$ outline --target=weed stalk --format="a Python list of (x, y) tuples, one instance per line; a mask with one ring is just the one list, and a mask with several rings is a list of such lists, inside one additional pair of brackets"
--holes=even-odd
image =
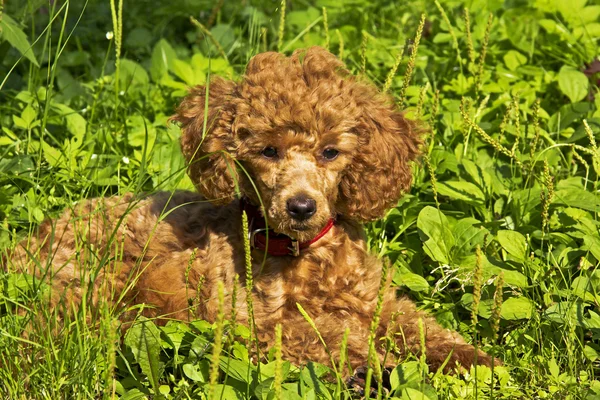
[(343, 37), (340, 32), (339, 29), (335, 29), (337, 30), (335, 31), (338, 38), (339, 44), (338, 54), (338, 58), (341, 60), (343, 60), (344, 54), (344, 42)]
[(445, 22), (448, 27), (448, 31), (452, 39), (452, 47), (456, 50), (457, 54), (457, 58), (462, 69), (462, 58), (460, 53), (460, 49), (458, 44), (458, 40), (448, 16), (444, 9), (438, 0), (435, 0), (435, 4), (442, 17), (443, 21)]
[(487, 133), (476, 124), (472, 120), (466, 111), (465, 106), (465, 100), (463, 97), (463, 101), (461, 101), (460, 111), (463, 118), (466, 122), (468, 126), (472, 127), (481, 137), (484, 141), (491, 145), (495, 150), (511, 158), (522, 171), (523, 167), (521, 162), (515, 155), (512, 151), (509, 150), (487, 134)]
[(374, 312), (373, 318), (371, 322), (369, 338), (368, 344), (369, 348), (369, 352), (368, 357), (369, 365), (365, 382), (365, 387), (367, 391), (370, 387), (372, 371), (374, 367), (376, 374), (375, 376), (378, 381), (380, 391), (383, 383), (382, 380), (381, 368), (375, 347), (376, 335), (377, 330), (379, 327), (385, 292), (387, 288), (387, 282), (390, 265), (389, 260), (383, 263), (381, 276), (376, 305)]
[(429, 88), (429, 83), (427, 82), (421, 89), (419, 93), (415, 115), (416, 115), (416, 119), (420, 119), (422, 117), (423, 109), (425, 98), (425, 96)]
[(465, 33), (467, 44), (468, 58), (470, 63), (474, 63), (475, 59), (475, 54), (474, 49), (471, 32), (470, 20), (470, 16), (469, 9), (465, 7), (463, 11), (465, 28)]
[(477, 93), (480, 91), (482, 83), (483, 74), (485, 63), (485, 59), (487, 52), (493, 19), (493, 15), (494, 14), (490, 13), (487, 22), (486, 29), (482, 46), (480, 54), (479, 63), (476, 76), (475, 77), (475, 88)]
[(535, 153), (537, 150), (538, 143), (540, 136), (539, 114), (540, 106), (540, 99), (536, 99), (532, 107), (532, 119), (533, 117), (532, 124), (534, 133), (534, 137), (532, 143), (530, 147), (530, 158), (532, 165), (533, 169), (533, 160)]
[(322, 7), (323, 21), (324, 30), (325, 36), (325, 42), (324, 47), (328, 50), (329, 50), (330, 40), (329, 28), (328, 23), (328, 18), (327, 11), (326, 7)]
[(490, 398), (494, 400), (494, 372), (496, 351), (495, 351), (498, 338), (500, 318), (501, 318), (501, 312), (503, 300), (504, 274), (502, 271), (496, 278), (496, 288), (494, 294), (492, 312), (490, 319), (490, 324), (492, 332), (493, 347), (492, 352), (491, 375), (490, 394)]
[(435, 171), (431, 162), (430, 156), (428, 155), (424, 155), (424, 158), (430, 177), (434, 199), (437, 208), (439, 209), (440, 205), (438, 197), (437, 182)]
[(362, 39), (360, 48), (361, 66), (360, 72), (363, 76), (366, 72), (366, 53), (368, 42), (368, 37), (367, 33), (363, 29), (362, 34)]
[(209, 381), (209, 392), (208, 399), (212, 400), (217, 398), (216, 388), (219, 372), (220, 359), (222, 350), (222, 344), (224, 325), (224, 285), (222, 281), (219, 281), (217, 286), (218, 294), (218, 308), (217, 317), (215, 322), (214, 337), (213, 350), (211, 358)]
[(281, 324), (277, 324), (275, 328), (275, 360), (274, 383), (273, 382), (274, 388), (275, 399), (282, 399), (283, 368), (282, 351), (282, 328)]
[(418, 26), (414, 41), (412, 45), (410, 58), (409, 58), (403, 81), (402, 87), (399, 96), (399, 102), (400, 106), (404, 106), (406, 91), (410, 83), (413, 73), (416, 60), (417, 53), (425, 22), (425, 14), (421, 14), (421, 18)]
[(548, 230), (549, 216), (549, 204), (553, 201), (554, 193), (554, 185), (553, 178), (550, 174), (548, 161), (544, 159), (542, 178), (542, 182), (544, 186), (545, 190), (542, 190), (540, 194), (542, 211), (541, 213), (542, 223), (542, 236), (546, 234)]
[(286, 0), (282, 0), (281, 2), (280, 9), (280, 17), (278, 33), (278, 40), (277, 51), (280, 52), (282, 48), (285, 30), (285, 22), (286, 4)]
[(209, 29), (212, 27), (215, 22), (220, 11), (224, 3), (224, 0), (218, 0), (213, 8), (211, 12), (211, 14), (205, 26)]
[(114, 84), (115, 92), (115, 107), (118, 103), (119, 89), (120, 63), (121, 52), (122, 42), (122, 20), (123, 0), (119, 0), (118, 9), (117, 8), (114, 0), (110, 0), (111, 13), (113, 26), (113, 30), (115, 42), (115, 80)]

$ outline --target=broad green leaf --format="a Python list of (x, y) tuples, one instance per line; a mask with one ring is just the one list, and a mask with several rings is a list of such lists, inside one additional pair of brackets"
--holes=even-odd
[(244, 400), (245, 396), (238, 390), (232, 386), (227, 385), (217, 384), (214, 389), (215, 391), (215, 398), (223, 400)]
[(482, 223), (477, 219), (468, 217), (461, 219), (453, 226), (452, 231), (455, 241), (455, 246), (453, 250), (453, 257), (467, 255), (464, 253), (470, 253), (475, 248), (477, 244), (483, 244), (486, 235), (490, 232), (481, 226), (474, 226)]
[(4, 158), (0, 158), (0, 172), (8, 173), (18, 175), (25, 173), (26, 174), (30, 173), (35, 169), (31, 156), (20, 155), (10, 158), (6, 157)]
[(483, 169), (478, 165), (472, 161), (464, 157), (461, 161), (462, 166), (469, 175), (479, 187), (488, 191), (490, 190), (492, 183), (492, 179), (489, 173)]
[[(260, 381), (260, 382), (255, 388), (254, 393), (255, 397), (259, 399), (260, 400), (269, 400), (269, 394), (273, 385), (274, 379), (273, 377), (269, 377), (271, 378), (266, 378)], [(272, 394), (271, 397), (273, 397)]]
[(578, 326), (584, 326), (581, 316), (584, 314), (583, 303), (572, 301), (563, 301), (552, 305), (545, 310), (544, 315), (550, 321), (562, 324), (575, 322)]
[(528, 58), (516, 50), (510, 50), (503, 55), (503, 59), (507, 67), (512, 71), (516, 70), (520, 66), (526, 64)]
[(282, 400), (306, 400), (306, 396), (304, 399), (297, 393), (297, 388), (288, 388), (284, 386), (283, 388), (282, 395)]
[[(529, 286), (528, 279), (525, 275), (518, 271), (508, 269), (506, 264), (499, 260), (496, 260), (484, 254), (483, 263), (484, 280), (486, 280), (501, 273), (504, 273), (504, 280), (507, 285), (524, 288)], [(470, 272), (474, 269), (476, 261), (476, 257), (474, 254), (469, 256), (461, 258), (459, 264), (460, 268)]]
[[(481, 299), (478, 305), (477, 313), (480, 317), (488, 319), (491, 315), (494, 302), (494, 299)], [(463, 307), (467, 310), (471, 311), (473, 309), (473, 305), (474, 297), (472, 293), (465, 293), (461, 298), (461, 303)]]
[(183, 365), (183, 371), (186, 376), (190, 379), (197, 382), (208, 382), (209, 378), (209, 363), (207, 360), (203, 360), (196, 364), (189, 363)]
[(404, 400), (417, 400), (415, 399), (424, 400), (434, 400), (423, 392), (415, 388), (404, 388), (401, 392), (402, 394), (401, 399)]
[(306, 385), (314, 390), (316, 395), (321, 398), (331, 399), (332, 398), (331, 394), (324, 383), (319, 379), (331, 370), (323, 365), (313, 362), (308, 362), (306, 366), (301, 370), (301, 376), (303, 381)]
[(184, 339), (184, 335), (190, 331), (189, 327), (185, 324), (181, 322), (177, 321), (170, 321), (164, 326), (160, 327), (163, 334), (163, 337), (167, 340), (163, 343), (163, 347), (172, 348), (176, 351), (174, 352), (177, 353)]
[(121, 90), (127, 90), (130, 88), (137, 88), (135, 87), (143, 88), (147, 87), (149, 83), (149, 78), (147, 73), (143, 67), (139, 64), (131, 60), (125, 59), (121, 59), (120, 64), (120, 74), (119, 78), (121, 87)]
[(464, 181), (446, 181), (444, 182), (438, 182), (437, 187), (439, 194), (449, 197), (452, 199), (461, 200), (474, 203), (483, 203), (485, 199), (485, 196), (483, 192), (479, 187), (472, 183)]
[(589, 361), (593, 362), (600, 358), (600, 350), (596, 347), (591, 347), (595, 345), (588, 344), (590, 345), (585, 345), (584, 348), (583, 352), (586, 357)]
[(150, 73), (153, 81), (158, 83), (162, 77), (173, 67), (173, 61), (177, 59), (177, 55), (169, 43), (169, 42), (164, 39), (160, 39), (155, 46), (152, 53)]
[(27, 37), (23, 31), (16, 22), (8, 15), (4, 13), (0, 19), (0, 37), (8, 42), (37, 67), (39, 67), (39, 65), (34, 54), (31, 46), (27, 39)]
[(81, 145), (86, 132), (87, 122), (84, 117), (72, 108), (60, 103), (55, 102), (51, 102), (51, 110), (65, 119), (66, 123), (67, 129), (73, 136), (71, 139), (71, 149), (77, 150)]
[(147, 395), (143, 392), (136, 388), (134, 388), (126, 393), (125, 395), (121, 397), (121, 400), (138, 400), (147, 399)]
[(411, 272), (403, 272), (395, 275), (394, 279), (394, 283), (400, 286), (406, 286), (412, 291), (429, 291), (430, 287), (427, 281), (421, 276)]
[(141, 116), (135, 115), (128, 118), (127, 122), (128, 132), (127, 136), (128, 142), (132, 147), (143, 148), (146, 144), (146, 156), (148, 156), (153, 148), (156, 140), (156, 128), (148, 121)]
[(154, 390), (158, 392), (159, 386), (159, 379), (161, 374), (159, 361), (160, 347), (160, 332), (153, 322), (141, 316), (135, 324), (128, 330), (125, 339), (125, 344), (131, 348), (136, 361), (140, 366), (142, 371), (148, 378), (151, 383)]
[(292, 11), (287, 14), (285, 21), (286, 25), (290, 25), (301, 29), (305, 28), (321, 15), (321, 11), (313, 7), (307, 7), (309, 8), (299, 11)]
[(570, 187), (567, 189), (561, 189), (556, 191), (553, 203), (573, 207), (579, 208), (590, 211), (596, 212), (600, 212), (600, 196), (594, 194), (589, 191), (584, 190), (583, 188)]
[(582, 72), (568, 66), (563, 66), (560, 70), (558, 76), (558, 82), (560, 90), (574, 103), (580, 101), (588, 94), (589, 86), (589, 80)]
[[(86, 132), (87, 122), (84, 117), (79, 114), (75, 112), (66, 116), (67, 128), (69, 132), (73, 135), (78, 138), (83, 138)], [(81, 144), (81, 140), (79, 140), (78, 144)]]
[(589, 309), (588, 314), (589, 314), (589, 318), (583, 318), (583, 325), (585, 328), (598, 330), (599, 328), (600, 330), (600, 315), (599, 315), (595, 312)]
[(19, 296), (30, 290), (32, 290), (40, 284), (39, 282), (35, 282), (34, 278), (30, 275), (13, 273), (15, 274), (9, 274), (4, 283), (4, 288), (3, 295), (8, 299), (15, 301), (17, 300)]
[(28, 128), (32, 127), (34, 121), (36, 120), (37, 114), (31, 105), (27, 105), (21, 114), (21, 117), (24, 122)]
[(417, 387), (422, 380), (422, 373), (420, 363), (417, 361), (410, 361), (397, 365), (390, 375), (390, 383), (391, 391), (398, 391), (407, 387)]
[(194, 86), (198, 84), (203, 84), (204, 82), (197, 79), (196, 75), (190, 64), (187, 63), (181, 60), (175, 59), (177, 60), (173, 60), (173, 65), (172, 70), (174, 74), (189, 86)]
[(243, 382), (250, 383), (253, 375), (253, 371), (255, 371), (255, 367), (250, 363), (244, 362), (230, 357), (222, 356), (219, 361), (219, 365), (221, 370), (234, 378)]
[(159, 393), (164, 396), (167, 396), (170, 392), (171, 391), (170, 386), (166, 385), (161, 385), (159, 388)]
[(53, 147), (44, 141), (42, 141), (41, 144), (44, 157), (49, 164), (54, 167), (59, 167), (63, 165), (66, 159), (63, 157), (63, 153), (59, 150)]
[[(277, 362), (273, 361), (266, 364), (261, 364), (260, 371), (261, 376), (262, 375), (263, 379), (267, 378), (274, 377), (275, 373), (276, 366)], [(282, 366), (281, 370), (284, 381), (290, 371), (291, 365), (288, 361), (283, 361)]]
[(17, 128), (26, 129), (30, 128), (29, 127), (26, 121), (22, 118), (18, 116), (13, 114), (13, 122)]
[(44, 218), (44, 214), (41, 208), (37, 207), (36, 207), (32, 209), (32, 214), (35, 220), (35, 222), (39, 223), (43, 222)]
[(450, 264), (450, 252), (454, 245), (455, 241), (446, 216), (439, 210), (430, 206), (426, 206), (419, 214), (417, 220), (417, 226), (419, 229), (419, 234), (423, 242), (423, 249), (430, 258), (435, 261), (446, 264)]
[[(598, 294), (598, 289), (600, 288), (595, 288), (592, 279), (585, 276), (580, 276), (575, 278), (571, 284), (571, 288), (574, 294), (581, 298), (583, 300), (589, 302), (594, 302)], [(597, 298), (600, 300), (600, 297)]]
[(497, 239), (503, 249), (518, 260), (522, 262), (526, 260), (527, 254), (527, 242), (525, 237), (520, 233), (516, 231), (508, 230), (502, 230), (498, 232)]
[(19, 140), (19, 139), (15, 133), (6, 127), (4, 125), (2, 128), (2, 132), (4, 132), (6, 136), (0, 136), (0, 146), (4, 146), (12, 144), (17, 141)]
[(503, 302), (501, 310), (501, 317), (506, 320), (510, 320), (527, 319), (531, 318), (532, 314), (534, 310), (534, 304), (528, 298), (522, 297), (511, 297)]
[(554, 378), (558, 378), (560, 371), (558, 364), (556, 362), (554, 357), (552, 357), (548, 362), (548, 368), (550, 373)]

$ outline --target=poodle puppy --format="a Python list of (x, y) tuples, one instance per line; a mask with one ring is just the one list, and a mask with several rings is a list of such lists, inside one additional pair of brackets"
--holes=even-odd
[[(343, 334), (348, 327), (348, 359), (353, 369), (366, 364), (371, 323), (376, 309), (383, 262), (368, 253), (362, 223), (381, 218), (409, 188), (411, 181), (410, 163), (418, 156), (421, 142), (417, 126), (396, 109), (391, 98), (380, 93), (373, 85), (351, 76), (341, 61), (324, 49), (315, 47), (286, 56), (271, 51), (251, 58), (241, 83), (214, 77), (207, 86), (193, 87), (172, 118), (182, 126), (181, 149), (189, 164), (189, 175), (201, 194), (187, 192), (161, 193), (146, 197), (129, 195), (85, 201), (55, 221), (45, 221), (36, 237), (23, 242), (11, 257), (12, 268), (45, 277), (51, 285), (51, 307), (69, 303), (68, 308), (78, 307), (83, 297), (90, 294), (92, 305), (106, 301), (118, 308), (143, 303), (142, 314), (158, 321), (198, 319), (215, 320), (218, 308), (218, 282), (224, 283), (226, 307), (231, 305), (235, 276), (239, 276), (236, 302), (238, 323), (247, 324), (245, 241), (241, 226), (244, 212), (249, 220), (253, 279), (252, 296), (256, 335), (264, 351), (274, 344), (275, 325), (282, 324), (283, 356), (298, 365), (310, 360), (330, 364), (330, 357), (314, 331), (298, 310), (297, 303), (311, 316), (334, 359), (339, 357)], [(457, 333), (442, 328), (433, 318), (419, 311), (409, 298), (398, 298), (387, 280), (375, 342), (380, 360), (384, 361), (383, 337), (390, 338), (400, 356), (424, 351), (429, 365), (435, 370), (449, 360), (447, 367), (491, 364), (491, 357), (466, 343)], [(426, 349), (420, 348), (419, 320), (423, 321)], [(136, 316), (126, 312), (121, 315), (126, 322)], [(394, 357), (386, 357), (386, 365), (395, 365)]]

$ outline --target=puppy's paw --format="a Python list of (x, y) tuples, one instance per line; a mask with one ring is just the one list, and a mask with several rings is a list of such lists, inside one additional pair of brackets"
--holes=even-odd
[[(356, 368), (356, 369), (351, 377), (347, 379), (346, 386), (354, 392), (361, 399), (377, 398), (378, 384), (376, 377), (372, 375), (369, 389), (365, 387), (366, 381), (368, 367), (363, 366)], [(384, 397), (388, 394), (391, 387), (390, 384), (390, 369), (386, 368), (382, 370), (382, 389)]]

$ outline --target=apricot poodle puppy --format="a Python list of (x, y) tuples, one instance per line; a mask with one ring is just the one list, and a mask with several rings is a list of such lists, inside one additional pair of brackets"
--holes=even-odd
[[(92, 305), (105, 301), (124, 310), (134, 304), (144, 304), (142, 313), (159, 321), (199, 319), (216, 320), (219, 281), (225, 285), (225, 305), (230, 305), (236, 273), (239, 277), (236, 302), (238, 323), (247, 324), (248, 314), (245, 286), (245, 257), (242, 212), (249, 218), (253, 277), (252, 297), (257, 336), (264, 351), (274, 344), (275, 324), (282, 324), (283, 355), (297, 365), (312, 360), (329, 365), (330, 358), (316, 334), (298, 310), (297, 303), (310, 315), (335, 359), (339, 357), (343, 332), (349, 327), (348, 360), (353, 368), (367, 364), (369, 336), (382, 274), (382, 262), (368, 252), (362, 223), (383, 217), (411, 184), (410, 164), (419, 154), (419, 129), (396, 109), (391, 98), (380, 93), (374, 86), (350, 75), (343, 63), (324, 49), (315, 47), (286, 56), (271, 52), (252, 57), (241, 83), (214, 77), (208, 86), (193, 87), (173, 117), (182, 127), (181, 149), (189, 164), (189, 175), (201, 194), (186, 192), (164, 193), (143, 197), (130, 195), (85, 201), (55, 221), (45, 221), (36, 237), (23, 242), (11, 257), (12, 270), (28, 271), (52, 283), (51, 307), (67, 304), (73, 309), (90, 293)], [(442, 328), (433, 318), (417, 310), (411, 299), (398, 298), (388, 279), (375, 342), (380, 359), (384, 361), (383, 336), (391, 338), (398, 356), (421, 353), (418, 320), (423, 320), (427, 363), (434, 369), (443, 365), (468, 367), (475, 362), (476, 350), (456, 333)], [(490, 365), (491, 357), (478, 351), (478, 363)], [(131, 321), (136, 313), (124, 312), (121, 319)], [(385, 364), (392, 365), (398, 360), (388, 356)]]

